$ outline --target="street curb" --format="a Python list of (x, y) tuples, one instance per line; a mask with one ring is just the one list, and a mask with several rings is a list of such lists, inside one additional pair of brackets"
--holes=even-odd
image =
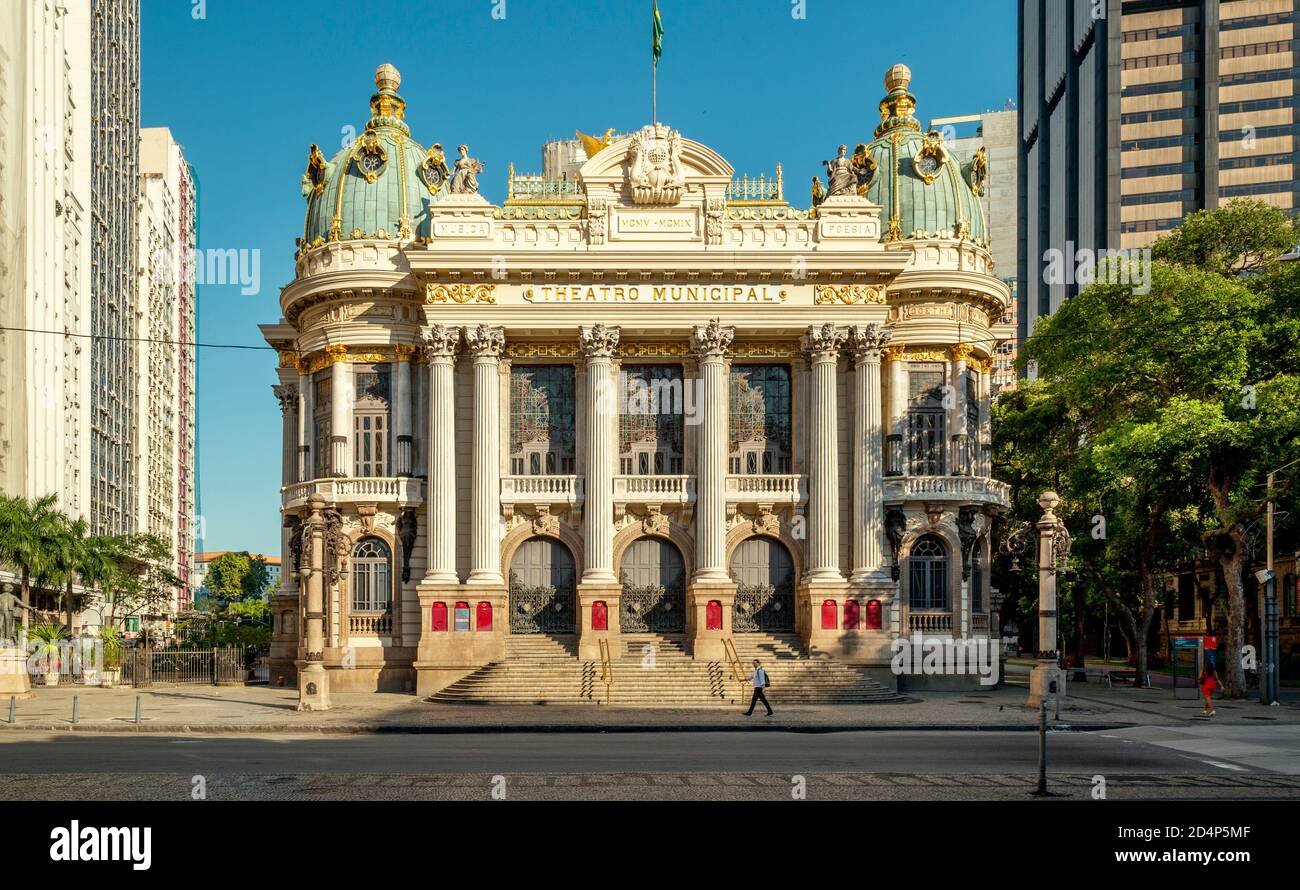
[[(9, 732), (128, 734), (199, 734), (222, 735), (297, 734), (339, 735), (384, 734), (434, 734), (457, 735), (499, 733), (503, 734), (604, 733), (780, 732), (810, 734), (859, 732), (1037, 732), (1038, 724), (872, 724), (827, 726), (723, 723), (713, 724), (549, 724), (527, 725), (472, 724), (438, 725), (401, 724), (385, 725), (359, 724), (191, 724), (123, 725), (79, 723), (75, 725), (64, 722), (52, 724), (0, 724), (0, 731)], [(1124, 729), (1143, 724), (1127, 723), (1048, 723), (1050, 732), (1092, 732)]]

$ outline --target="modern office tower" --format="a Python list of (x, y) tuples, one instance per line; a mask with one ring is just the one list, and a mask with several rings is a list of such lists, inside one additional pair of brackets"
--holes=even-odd
[(1295, 0), (1020, 0), (1021, 222), (1020, 331), (1023, 338), (1038, 316), (1049, 314), (1082, 286), (1074, 277), (1048, 284), (1042, 276), (1044, 250), (1062, 251), (1068, 262), (1075, 251), (1146, 247), (1196, 209), (1213, 208), (1237, 197), (1259, 198), (1289, 210), (1295, 207)]
[(131, 498), (138, 461), (131, 454), (137, 410), (134, 381), (138, 364), (133, 311), (136, 305), (139, 180), (139, 0), (91, 0), (90, 66), (92, 131), (91, 244), (91, 507), (89, 518), (95, 533), (118, 534), (136, 530)]
[[(988, 184), (981, 200), (989, 228), (990, 250), (994, 260), (995, 274), (1006, 282), (1014, 297), (1018, 289), (1020, 234), (1017, 207), (1019, 188), (1018, 147), (1018, 111), (1010, 109), (931, 120), (931, 129), (945, 134), (945, 144), (962, 165), (971, 163), (980, 149), (984, 147), (988, 169)], [(1015, 323), (1016, 307), (1014, 301), (1000, 321), (992, 326), (994, 361), (992, 380), (993, 396), (1015, 385), (1014, 365), (1018, 351), (1017, 327)]]
[(0, 3), (0, 324), (6, 329), (0, 332), (0, 493), (33, 498), (55, 494), (61, 509), (74, 516), (88, 513), (90, 502), (90, 341), (70, 335), (90, 327), (91, 201), (90, 0), (70, 0), (66, 3)]
[[(154, 128), (140, 131), (139, 279), (135, 314), (138, 368), (134, 376), (136, 421), (131, 445), (136, 483), (131, 490), (135, 528), (173, 543), (175, 554), (171, 569), (186, 580), (192, 571), (195, 512), (195, 372), (194, 351), (195, 315), (195, 191), (192, 171), (168, 129)], [(181, 587), (175, 606), (178, 611), (190, 607), (192, 585)]]

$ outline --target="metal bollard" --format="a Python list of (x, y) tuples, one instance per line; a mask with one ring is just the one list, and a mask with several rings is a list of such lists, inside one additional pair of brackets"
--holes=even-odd
[(1040, 796), (1048, 796), (1047, 777), (1047, 704), (1045, 698), (1040, 707), (1040, 721), (1039, 732), (1040, 736), (1039, 755), (1039, 765), (1037, 789), (1034, 794)]
[(9, 703), (8, 714), (8, 722), (11, 724), (15, 723), (16, 701), (16, 696), (11, 696)]
[(74, 695), (72, 703), (72, 716), (71, 721), (75, 726), (79, 721), (78, 709), (79, 703), (79, 695)]
[(141, 696), (137, 694), (135, 704), (135, 722), (137, 725), (141, 723)]

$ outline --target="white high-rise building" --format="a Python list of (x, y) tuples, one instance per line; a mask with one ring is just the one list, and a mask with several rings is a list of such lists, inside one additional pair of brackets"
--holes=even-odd
[[(134, 463), (132, 474), (138, 482), (131, 489), (134, 528), (171, 542), (176, 550), (172, 570), (187, 580), (193, 565), (195, 506), (195, 276), (195, 187), (192, 173), (179, 146), (165, 127), (140, 131), (139, 276), (135, 317), (138, 371), (134, 378), (136, 412), (131, 451)], [(190, 585), (178, 592), (176, 610), (190, 606)]]
[(7, 2), (0, 5), (0, 326), (0, 440), (0, 491), (28, 498), (57, 494), (60, 508), (73, 516), (90, 512), (90, 342), (76, 335), (90, 327), (91, 163), (90, 0), (62, 2)]

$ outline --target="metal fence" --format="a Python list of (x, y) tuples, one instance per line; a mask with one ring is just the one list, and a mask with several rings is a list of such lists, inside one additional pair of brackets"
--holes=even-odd
[(154, 685), (242, 685), (249, 676), (245, 652), (237, 647), (209, 649), (156, 649), (143, 647), (124, 650), (121, 661), (121, 683), (139, 688)]

